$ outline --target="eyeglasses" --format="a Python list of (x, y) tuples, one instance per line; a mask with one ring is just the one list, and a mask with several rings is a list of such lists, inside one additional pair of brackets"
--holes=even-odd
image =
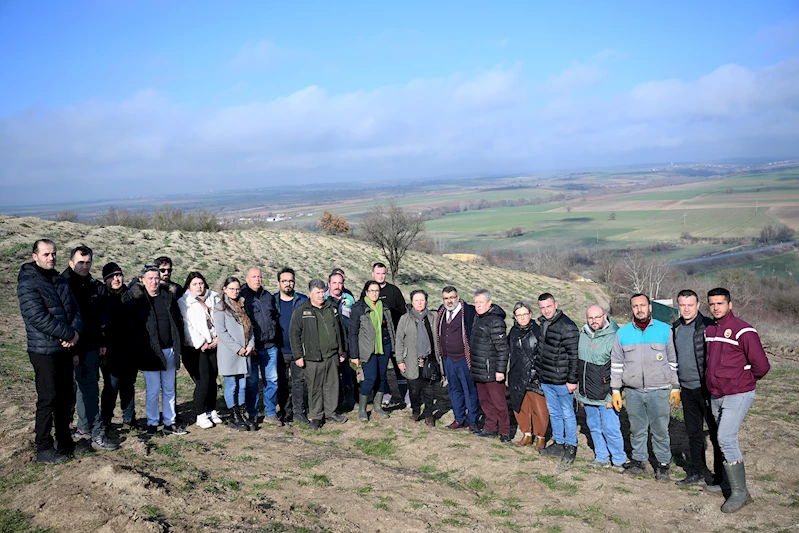
[(516, 313), (514, 316), (517, 318), (521, 318), (526, 316), (530, 316), (530, 313), (528, 312), (524, 312), (526, 313)]
[(240, 288), (228, 287), (227, 286), (224, 290), (236, 292), (240, 292), (241, 290)]
[(589, 322), (593, 322), (602, 320), (603, 319), (605, 315), (604, 314), (596, 317), (587, 317), (587, 319)]
[(173, 268), (159, 268), (159, 271), (162, 273), (171, 273), (173, 270)]
[(366, 291), (368, 293), (380, 293), (380, 290), (371, 289)]
[(294, 284), (295, 282), (295, 280), (293, 279), (287, 279), (289, 280), (283, 279), (285, 280), (280, 280), (280, 283), (289, 283)]

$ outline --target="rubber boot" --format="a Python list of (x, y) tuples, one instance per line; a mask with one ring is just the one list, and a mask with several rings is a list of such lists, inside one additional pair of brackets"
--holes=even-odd
[(367, 411), (368, 399), (368, 395), (361, 394), (359, 397), (359, 406), (358, 419), (362, 422), (368, 422), (368, 415)]
[(374, 414), (383, 418), (388, 418), (390, 417), (389, 413), (382, 409), (382, 401), (384, 396), (384, 392), (377, 392), (374, 397), (373, 406), (373, 414)]
[(343, 392), (344, 400), (343, 405), (346, 412), (352, 411), (355, 405), (354, 390), (354, 386), (345, 386)]
[(721, 511), (725, 513), (733, 513), (739, 510), (752, 500), (746, 486), (745, 469), (743, 461), (739, 461), (731, 464), (725, 462), (724, 467), (730, 485), (731, 493), (722, 506)]
[(709, 493), (716, 494), (726, 498), (730, 493), (730, 486), (726, 470), (725, 468), (722, 472), (722, 481), (718, 484), (704, 486), (703, 490)]

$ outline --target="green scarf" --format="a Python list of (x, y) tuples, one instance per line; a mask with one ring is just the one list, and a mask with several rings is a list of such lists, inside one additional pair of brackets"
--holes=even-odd
[(365, 300), (367, 304), (372, 310), (370, 316), (372, 324), (375, 330), (375, 347), (374, 354), (379, 355), (384, 353), (383, 349), (382, 332), (383, 308), (382, 301), (378, 300), (375, 304), (367, 297)]

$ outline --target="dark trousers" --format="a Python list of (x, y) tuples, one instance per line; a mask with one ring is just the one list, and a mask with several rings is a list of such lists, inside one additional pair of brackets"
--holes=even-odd
[(510, 432), (510, 423), (509, 416), (505, 394), (505, 382), (495, 382), (485, 383), (476, 383), (476, 386), (481, 407), (486, 416), (483, 431), (490, 432), (498, 431), (501, 435), (509, 436)]
[(478, 394), (474, 382), (471, 377), (470, 370), (466, 360), (462, 359), (454, 361), (450, 358), (444, 358), (444, 370), (449, 384), (448, 391), (451, 402), (453, 414), (457, 423), (464, 425), (476, 425), (477, 423), (479, 409)]
[(293, 362), (291, 353), (285, 353), (279, 349), (279, 354), (277, 367), (278, 373), (278, 385), (277, 402), (279, 409), (281, 418), (287, 422), (293, 412), (291, 370)]
[(409, 385), (407, 380), (400, 372), (395, 356), (391, 355), (391, 361), (393, 366), (393, 370), (387, 372), (387, 382), (389, 390), (391, 394), (391, 404), (404, 402), (405, 394), (409, 389)]
[(291, 395), (290, 404), (291, 411), (287, 406), (287, 413), (293, 416), (297, 414), (305, 414), (308, 403), (309, 390), (306, 378), (306, 368), (298, 366), (293, 360), (288, 366), (289, 378), (291, 385)]
[[(412, 413), (420, 415), (425, 418), (432, 417), (435, 409), (435, 398), (438, 393), (439, 381), (432, 381), (420, 377), (416, 379), (408, 379), (407, 382), (410, 394), (410, 398)], [(424, 403), (424, 412), (420, 411)]]
[(101, 417), (104, 424), (110, 424), (112, 419), (117, 400), (119, 396), (124, 422), (131, 422), (135, 415), (134, 407), (135, 389), (135, 384), (138, 374), (138, 369), (132, 365), (124, 365), (117, 362), (116, 364), (101, 364), (100, 368), (102, 373), (104, 383), (101, 395)]
[(198, 376), (195, 382), (195, 388), (193, 396), (193, 402), (195, 415), (199, 415), (216, 409), (217, 397), (218, 390), (217, 385), (218, 368), (217, 361), (217, 349), (204, 351), (198, 350)]
[[(368, 362), (362, 364), (364, 378), (361, 383), (360, 394), (369, 396), (374, 392), (388, 392), (389, 389), (387, 379), (387, 368), (389, 356), (385, 354), (372, 354)], [(374, 388), (377, 384), (377, 389)]]
[(691, 389), (681, 388), (681, 398), (683, 406), (684, 421), (689, 443), (690, 456), (693, 472), (702, 475), (708, 470), (705, 455), (704, 423), (707, 422), (711, 442), (714, 454), (714, 474), (719, 477), (723, 471), (723, 456), (717, 440), (718, 429), (709, 405), (709, 398), (706, 398), (701, 389)]
[(308, 419), (313, 420), (321, 420), (323, 416), (329, 417), (333, 415), (338, 405), (339, 388), (338, 365), (338, 356), (326, 358), (319, 362), (305, 361), (304, 375), (308, 390)]
[(43, 451), (53, 447), (53, 441), (51, 431), (55, 425), (55, 437), (61, 450), (71, 451), (74, 447), (69, 426), (72, 418), (73, 385), (74, 381), (72, 358), (70, 354), (44, 355), (29, 353), (29, 358), (34, 368), (37, 396), (35, 422), (35, 440), (37, 451)]

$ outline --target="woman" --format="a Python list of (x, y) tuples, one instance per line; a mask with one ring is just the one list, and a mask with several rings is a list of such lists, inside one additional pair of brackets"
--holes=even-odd
[[(399, 370), (408, 381), (412, 413), (410, 418), (418, 422), (422, 416), (427, 426), (435, 426), (434, 412), (435, 408), (435, 398), (438, 393), (438, 385), (443, 376), (443, 366), (437, 355), (438, 350), (436, 338), (433, 334), (436, 314), (427, 309), (427, 293), (422, 290), (414, 290), (410, 295), (412, 304), (407, 306), (408, 310), (400, 319), (397, 327), (395, 355)], [(420, 410), (424, 403), (424, 412)]]
[(384, 418), (389, 418), (389, 414), (382, 409), (382, 398), (389, 389), (387, 379), (387, 367), (395, 337), (395, 333), (389, 309), (385, 308), (379, 299), (380, 285), (375, 281), (368, 281), (364, 287), (364, 295), (352, 308), (349, 323), (349, 341), (350, 359), (356, 365), (363, 364), (364, 379), (360, 386), (359, 407), (359, 420), (363, 422), (369, 421), (366, 409), (369, 396), (377, 384), (373, 405), (373, 413)]
[(246, 378), (250, 370), (250, 355), (254, 350), (254, 336), (252, 324), (246, 312), (244, 298), (240, 296), (241, 285), (238, 279), (231, 276), (224, 281), (223, 289), (224, 295), (221, 301), (214, 307), (213, 320), (218, 337), (217, 358), (219, 374), (223, 375), (224, 385), (224, 396), (226, 404), (231, 413), (229, 424), (232, 428), (245, 431), (254, 429), (254, 425), (245, 415), (245, 400)]
[(183, 287), (184, 293), (178, 302), (183, 317), (184, 331), (184, 364), (195, 383), (193, 402), (196, 415), (196, 426), (206, 429), (222, 422), (216, 410), (217, 376), (217, 348), (218, 340), (213, 318), (213, 309), (221, 302), (219, 294), (209, 289), (206, 280), (200, 272), (190, 272)]
[(510, 366), (508, 381), (511, 403), (519, 428), (523, 434), (522, 440), (516, 442), (517, 446), (529, 446), (533, 444), (533, 433), (535, 436), (535, 448), (540, 449), (545, 446), (545, 434), (548, 427), (549, 415), (541, 384), (534, 368), (540, 329), (537, 323), (533, 320), (530, 307), (522, 302), (516, 302), (513, 311), (515, 322), (509, 333), (510, 351)]

